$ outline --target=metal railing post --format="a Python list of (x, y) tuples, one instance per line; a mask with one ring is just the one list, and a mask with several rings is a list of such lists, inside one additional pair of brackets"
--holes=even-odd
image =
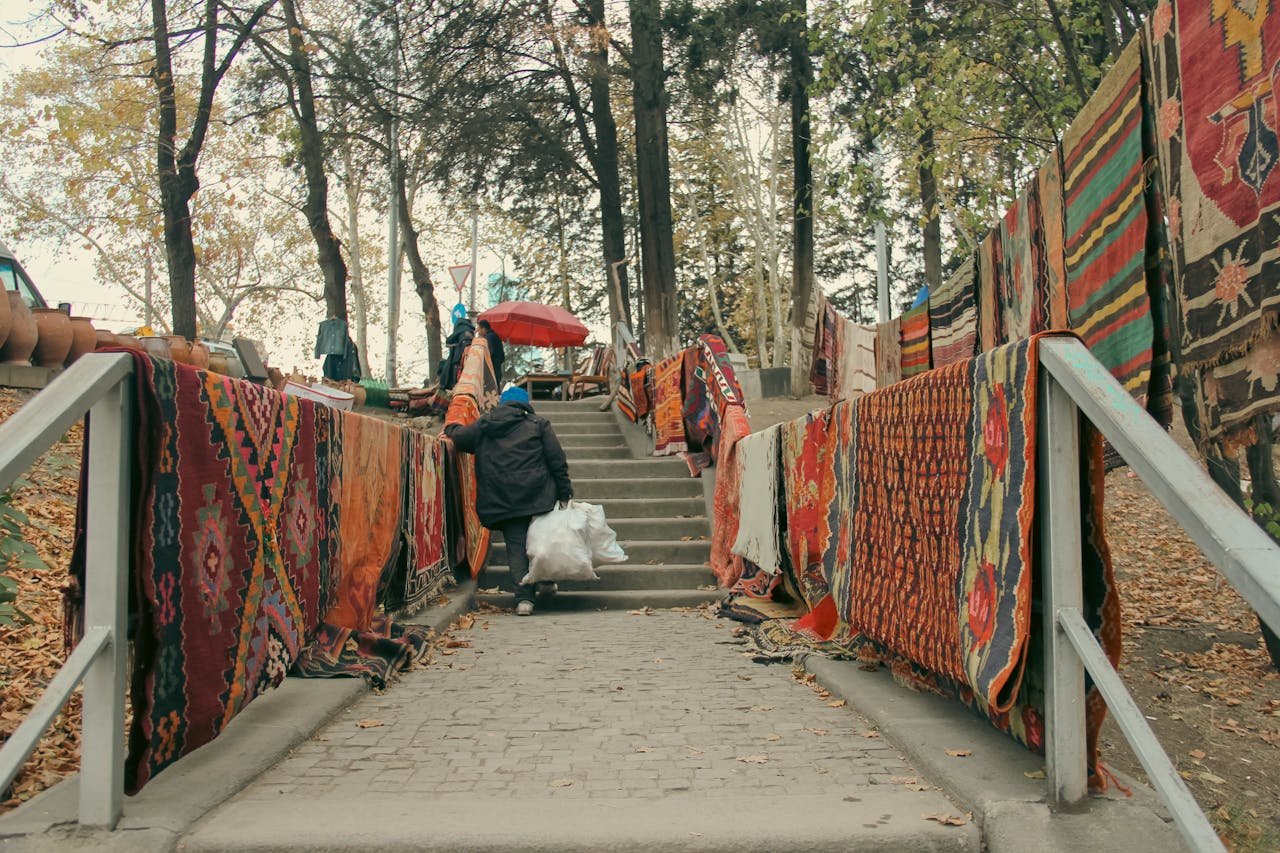
[(1039, 379), (1038, 493), (1043, 573), (1045, 670), (1045, 755), (1050, 804), (1055, 807), (1068, 807), (1082, 802), (1087, 794), (1087, 777), (1084, 667), (1058, 621), (1059, 612), (1068, 608), (1079, 612), (1083, 606), (1078, 410), (1068, 393), (1044, 370)]
[(104, 628), (110, 632), (109, 642), (95, 658), (84, 679), (82, 748), (80, 790), (80, 824), (113, 829), (122, 813), (125, 721), (126, 631), (130, 491), (129, 487), (132, 379), (127, 376), (89, 410), (89, 470), (87, 491), (85, 629)]

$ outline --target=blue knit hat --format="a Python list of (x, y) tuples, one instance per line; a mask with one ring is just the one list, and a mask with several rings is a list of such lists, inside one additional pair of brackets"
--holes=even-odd
[(516, 386), (512, 386), (503, 391), (500, 396), (500, 404), (517, 403), (522, 403), (528, 405), (530, 402), (530, 397), (528, 393), (524, 388)]

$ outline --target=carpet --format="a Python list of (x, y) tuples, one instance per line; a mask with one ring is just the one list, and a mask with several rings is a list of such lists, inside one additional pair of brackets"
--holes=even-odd
[(314, 642), (305, 649), (294, 665), (293, 675), (311, 678), (340, 677), (365, 677), (373, 689), (384, 689), (397, 673), (409, 668), (428, 653), (432, 629), (396, 623), (386, 614), (376, 614), (368, 630), (358, 632), (324, 623), (320, 626)]
[(777, 574), (781, 568), (782, 553), (780, 549), (779, 512), (779, 451), (780, 425), (775, 425), (758, 432), (752, 433), (737, 441), (736, 446), (739, 469), (739, 506), (740, 520), (738, 534), (731, 549), (733, 553), (751, 562), (769, 574)]
[(654, 368), (654, 398), (655, 456), (673, 455), (688, 449), (685, 435), (682, 412), (683, 402), (683, 354), (677, 354), (659, 362)]
[(723, 415), (715, 485), (713, 495), (713, 511), (710, 559), (711, 568), (720, 586), (727, 587), (735, 583), (743, 575), (744, 567), (742, 558), (732, 553), (732, 547), (738, 535), (740, 523), (740, 465), (737, 457), (739, 440), (751, 433), (749, 419), (744, 406), (730, 406)]
[(819, 304), (814, 336), (814, 345), (810, 371), (810, 380), (815, 394), (826, 396), (834, 394), (836, 366), (835, 362), (838, 321), (838, 314), (825, 296), (820, 294)]
[(1004, 339), (1010, 341), (1020, 340), (1045, 329), (1047, 316), (1044, 264), (1043, 228), (1037, 184), (1033, 181), (1016, 199), (1006, 212), (1000, 224), (1002, 260), (1000, 305)]
[(686, 445), (690, 450), (705, 451), (712, 442), (717, 431), (717, 412), (711, 403), (705, 372), (701, 364), (697, 345), (683, 349), (681, 353), (681, 385), (683, 396), (681, 410)]
[(823, 560), (831, 535), (828, 511), (836, 490), (834, 469), (828, 456), (827, 434), (830, 411), (821, 410), (782, 424), (779, 438), (782, 470), (786, 539), (788, 564), (801, 597), (810, 608), (829, 594), (829, 584)]
[(639, 366), (629, 374), (628, 383), (636, 413), (635, 421), (648, 417), (652, 411), (652, 399), (651, 395), (653, 370), (650, 364), (646, 363)]
[(341, 459), (341, 519), (337, 529), (340, 543), (340, 571), (336, 597), (324, 618), (326, 623), (358, 631), (368, 630), (378, 603), (378, 590), (393, 567), (401, 545), (400, 537), (403, 514), (403, 479), (406, 461), (404, 456), (403, 429), (388, 422), (349, 412), (342, 412), (343, 453)]
[[(131, 695), (133, 712), (126, 757), (126, 789), (135, 793), (165, 767), (209, 741), (262, 692), (279, 684), (328, 609), (338, 557), (326, 532), (337, 522), (332, 440), (336, 429), (334, 411), (266, 388), (135, 353), (138, 445), (132, 475), (136, 487), (131, 555), (136, 614)], [(83, 547), (78, 548), (71, 576), (83, 580)]]
[(1096, 92), (1069, 127), (1063, 142), (1067, 288), (1070, 327), (1134, 398), (1146, 407), (1150, 396), (1154, 331), (1144, 268), (1148, 221), (1143, 191), (1139, 48), (1136, 39), (1124, 50)]
[(405, 456), (402, 538), (403, 543), (394, 571), (389, 574), (379, 593), (379, 599), (387, 612), (394, 613), (417, 610), (426, 600), (437, 595), (452, 579), (445, 553), (445, 502), (442, 442), (438, 438), (418, 431), (402, 430)]
[[(462, 371), (453, 391), (453, 395), (445, 419), (445, 424), (471, 424), (498, 405), (498, 387), (488, 352), (487, 341), (479, 335), (464, 355)], [(455, 560), (466, 566), (473, 578), (478, 576), (486, 564), (489, 550), (490, 531), (482, 525), (476, 511), (476, 493), (475, 462), (473, 454), (450, 454), (457, 469), (446, 481), (454, 487), (448, 491), (449, 499), (460, 507), (463, 554), (455, 554)]]
[(849, 319), (838, 315), (837, 325), (836, 356), (837, 364), (834, 385), (836, 399), (851, 399), (876, 389), (876, 359), (875, 354), (876, 326), (856, 323)]
[(976, 294), (977, 283), (976, 279), (977, 261), (971, 256), (929, 297), (929, 316), (932, 359), (935, 367), (941, 367), (972, 356), (977, 352), (978, 330)]
[(1044, 284), (1047, 312), (1045, 329), (1067, 329), (1069, 324), (1065, 259), (1065, 217), (1063, 191), (1061, 148), (1055, 145), (1038, 170), (1036, 177), (1036, 191), (1039, 199), (1044, 263)]
[(931, 355), (929, 312), (928, 301), (902, 314), (900, 320), (901, 376), (905, 379), (929, 370), (932, 366)]
[(984, 352), (1006, 342), (1003, 336), (1003, 310), (1000, 303), (1002, 290), (1003, 258), (999, 227), (990, 230), (978, 249), (976, 277), (977, 283), (976, 294), (978, 329), (977, 352)]
[(1280, 294), (1275, 284), (1280, 269), (1280, 140), (1277, 136), (1273, 82), (1275, 57), (1280, 54), (1280, 16), (1268, 3), (1249, 13), (1236, 5), (1184, 0), (1175, 5), (1162, 2), (1144, 29), (1148, 79), (1156, 116), (1154, 137), (1168, 219), (1173, 281), (1169, 319), (1181, 372), (1192, 385), (1200, 414), (1201, 451), (1217, 456), (1252, 442), (1255, 417), (1280, 410)]
[(901, 325), (900, 318), (895, 318), (889, 321), (877, 324), (876, 328), (877, 332), (875, 349), (876, 365), (876, 387), (885, 387), (901, 380)]

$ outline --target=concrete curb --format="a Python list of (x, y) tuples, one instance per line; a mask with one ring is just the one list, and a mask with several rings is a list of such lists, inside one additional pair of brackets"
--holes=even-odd
[[(124, 814), (114, 832), (82, 829), (76, 822), (79, 795), (78, 776), (73, 776), (0, 819), (0, 849), (4, 851), (85, 850), (168, 851), (202, 817), (247, 786), (368, 690), (365, 679), (289, 679), (279, 688), (261, 696), (232, 721), (221, 736), (173, 765), (135, 796), (126, 799)], [(476, 585), (470, 578), (448, 593), (445, 603), (424, 608), (402, 619), (440, 631), (474, 605)]]
[[(876, 724), (926, 778), (973, 812), (988, 853), (1035, 850), (1070, 851), (1127, 850), (1168, 852), (1187, 849), (1153, 791), (1129, 778), (1122, 781), (1134, 791), (1131, 799), (1118, 792), (1090, 798), (1088, 809), (1075, 814), (1055, 813), (1047, 807), (1042, 758), (1026, 750), (956, 702), (935, 695), (912, 691), (897, 685), (887, 671), (865, 672), (856, 663), (809, 655), (802, 664), (827, 689)], [(946, 750), (968, 750), (971, 755), (953, 758)]]

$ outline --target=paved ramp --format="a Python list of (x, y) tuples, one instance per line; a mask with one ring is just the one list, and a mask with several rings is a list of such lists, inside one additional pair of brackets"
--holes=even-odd
[(544, 612), (527, 619), (504, 613), (480, 613), (472, 629), (456, 634), (472, 643), (407, 676), (386, 693), (362, 698), (291, 755), (205, 819), (184, 841), (186, 851), (424, 849), (457, 850), (764, 850), (978, 850), (975, 825), (946, 826), (925, 816), (964, 813), (928, 784), (885, 737), (873, 737), (870, 723), (794, 678), (789, 667), (752, 665), (731, 642), (733, 625), (694, 610), (635, 615), (625, 612)]

